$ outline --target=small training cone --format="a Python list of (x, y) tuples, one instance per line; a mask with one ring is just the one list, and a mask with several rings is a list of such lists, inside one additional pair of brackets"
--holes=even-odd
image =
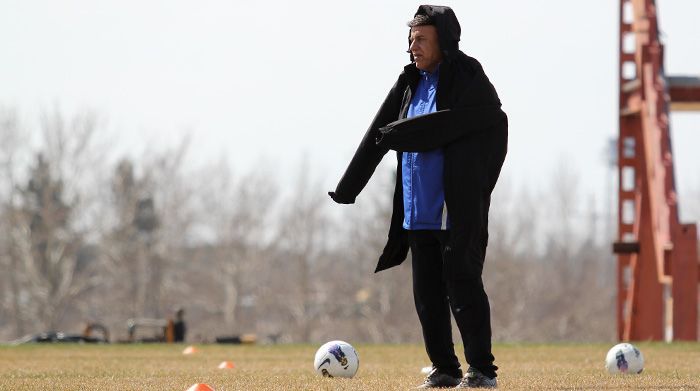
[(215, 390), (208, 385), (204, 383), (199, 383), (191, 386), (187, 391), (213, 391)]
[(185, 348), (182, 353), (185, 355), (189, 355), (194, 354), (198, 352), (198, 350), (196, 347), (192, 346), (189, 346)]
[(224, 361), (220, 363), (218, 367), (220, 369), (233, 369), (235, 366), (233, 362), (231, 361)]

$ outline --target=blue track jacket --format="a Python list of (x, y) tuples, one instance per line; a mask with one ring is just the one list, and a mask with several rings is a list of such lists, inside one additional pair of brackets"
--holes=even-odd
[[(449, 228), (444, 196), (443, 177), (444, 157), (442, 149), (423, 152), (402, 152), (402, 176), (404, 215), (403, 228), (410, 230), (443, 230)], [(436, 95), (438, 84), (439, 66), (433, 74), (420, 70), (420, 79), (416, 88), (415, 94), (412, 98), (406, 117), (410, 118), (420, 115), (434, 113), (436, 109)]]

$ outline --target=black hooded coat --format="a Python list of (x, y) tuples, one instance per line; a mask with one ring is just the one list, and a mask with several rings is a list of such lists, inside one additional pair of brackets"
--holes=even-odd
[(375, 272), (397, 266), (405, 260), (409, 248), (406, 230), (402, 226), (404, 217), (401, 157), (404, 151), (418, 152), (442, 149), (444, 154), (444, 187), (445, 201), (451, 224), (449, 238), (443, 254), (444, 273), (458, 279), (480, 278), (482, 271), (488, 237), (488, 214), (491, 193), (497, 181), (507, 150), (507, 116), (502, 110), (498, 96), (479, 62), (458, 49), (461, 29), (454, 13), (449, 7), (421, 5), (416, 13), (430, 16), (435, 23), (443, 56), (440, 68), (436, 100), (437, 112), (406, 119), (408, 109), (420, 77), (419, 71), (414, 63), (407, 65), (388, 94), (362, 140), (335, 191), (328, 194), (338, 203), (352, 204), (369, 180), (380, 161), (389, 149), (397, 151), (398, 162), (392, 214), (387, 243), (379, 259)]

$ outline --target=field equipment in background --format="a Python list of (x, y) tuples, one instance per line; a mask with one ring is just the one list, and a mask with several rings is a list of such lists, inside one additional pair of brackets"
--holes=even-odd
[[(127, 320), (128, 339), (122, 342), (143, 342), (147, 343), (158, 342), (164, 342), (171, 343), (175, 341), (174, 322), (172, 319), (135, 318)], [(138, 334), (139, 330), (143, 334), (143, 329), (151, 331), (146, 335), (142, 335)]]
[[(104, 325), (97, 323), (88, 323), (85, 328), (82, 334), (59, 332), (52, 331), (30, 335), (28, 335), (12, 342), (12, 344), (37, 343), (109, 343), (109, 331)], [(101, 336), (95, 336), (92, 334), (96, 331), (102, 334)]]
[[(98, 342), (109, 342), (109, 332), (107, 328), (103, 325), (99, 323), (88, 323), (85, 328), (83, 332), (83, 338), (87, 340), (89, 339)], [(94, 332), (99, 332), (102, 336), (100, 337), (94, 337), (93, 334)]]
[(255, 344), (257, 341), (257, 336), (254, 334), (240, 334), (242, 335), (218, 336), (217, 336), (215, 340), (217, 343), (224, 344)]
[[(618, 298), (617, 302), (618, 338), (623, 341), (638, 340), (698, 340), (698, 278), (699, 274), (697, 224), (680, 224), (670, 129), (670, 111), (700, 111), (700, 77), (672, 77), (665, 74), (663, 62), (664, 45), (660, 42), (656, 2), (652, 0), (619, 0), (619, 114), (618, 165), (619, 190), (618, 207), (618, 237), (612, 248), (618, 257)], [(669, 5), (681, 7), (681, 3)]]

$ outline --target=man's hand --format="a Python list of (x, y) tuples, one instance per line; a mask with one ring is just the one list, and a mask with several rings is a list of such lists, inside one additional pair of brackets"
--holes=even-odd
[(355, 202), (355, 198), (346, 198), (342, 197), (335, 192), (329, 190), (328, 194), (336, 203), (343, 204), (352, 204)]

